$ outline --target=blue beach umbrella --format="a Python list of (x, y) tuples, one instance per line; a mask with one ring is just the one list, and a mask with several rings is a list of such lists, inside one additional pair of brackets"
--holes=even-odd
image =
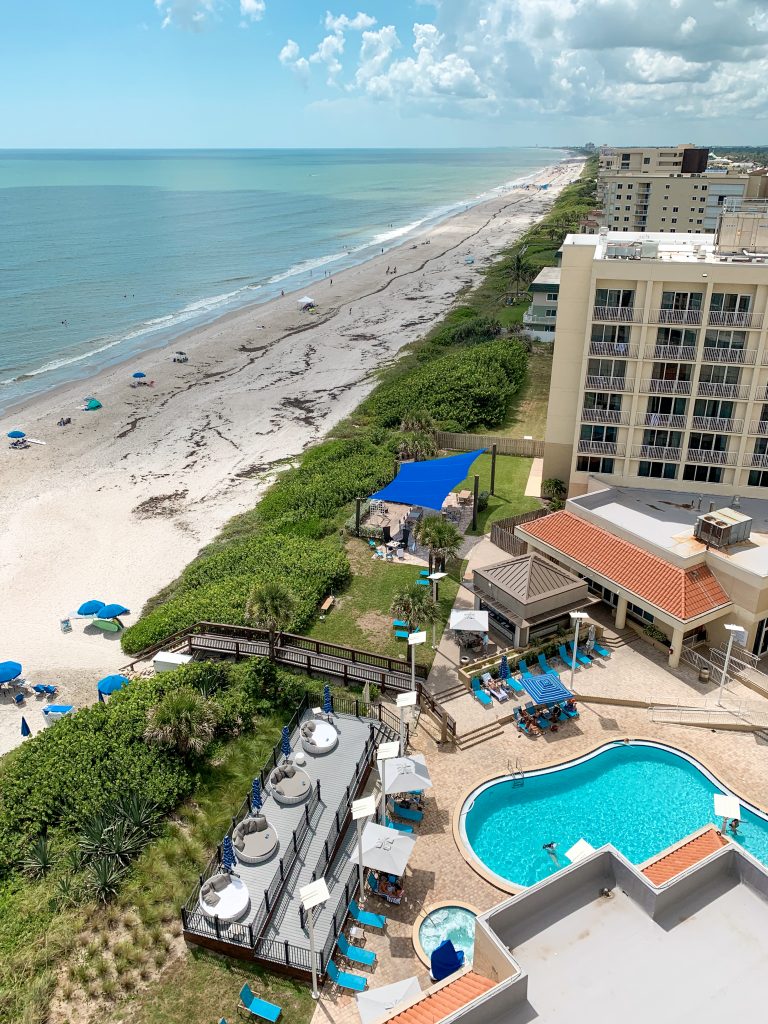
[(132, 375), (134, 379), (141, 379), (146, 377), (146, 373), (139, 371), (138, 372), (134, 372)]
[(256, 811), (262, 808), (262, 800), (261, 783), (259, 778), (253, 779), (251, 795), (251, 805), (252, 811)]
[(98, 613), (98, 617), (104, 619), (114, 618), (118, 616), (130, 614), (130, 610), (121, 604), (116, 603), (112, 603), (103, 606)]
[(326, 714), (330, 714), (333, 710), (332, 698), (329, 685), (325, 685), (323, 693), (323, 710)]
[(21, 676), (22, 668), (21, 664), (14, 661), (8, 661), (0, 663), (0, 684), (9, 682)]
[(288, 727), (284, 726), (282, 729), (281, 748), (282, 753), (287, 757), (291, 754), (292, 750), (290, 742), (290, 736)]
[(81, 604), (77, 610), (77, 615), (97, 615), (105, 606), (105, 602), (95, 599), (89, 600)]
[(21, 721), (21, 735), (25, 738), (31, 735), (31, 730), (24, 716), (22, 716)]
[(510, 672), (508, 660), (507, 655), (503, 655), (501, 659), (500, 666), (500, 677), (505, 680), (510, 678), (511, 673)]
[(125, 676), (115, 674), (105, 677), (98, 682), (97, 687), (99, 695), (109, 695), (121, 689), (131, 681)]
[(231, 872), (237, 864), (236, 860), (232, 840), (230, 836), (226, 835), (222, 842), (222, 855), (221, 864), (225, 871)]
[(15, 439), (22, 439), (26, 436), (24, 432), (20, 430), (11, 430), (7, 435), (8, 438)]

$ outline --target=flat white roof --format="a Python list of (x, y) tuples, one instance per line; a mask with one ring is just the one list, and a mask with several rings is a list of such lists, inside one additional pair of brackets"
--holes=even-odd
[(531, 284), (559, 284), (561, 279), (561, 267), (543, 267)]

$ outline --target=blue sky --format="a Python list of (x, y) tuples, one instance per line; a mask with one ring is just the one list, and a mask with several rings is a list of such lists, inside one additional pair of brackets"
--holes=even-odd
[(0, 147), (54, 147), (463, 146), (553, 144), (584, 141), (737, 143), (759, 142), (768, 109), (768, 0), (370, 0), (349, 6), (301, 0), (3, 0), (0, 19)]

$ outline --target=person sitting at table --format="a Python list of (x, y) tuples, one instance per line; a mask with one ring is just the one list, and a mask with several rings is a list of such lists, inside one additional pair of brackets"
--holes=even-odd
[(401, 899), (404, 893), (404, 889), (396, 882), (392, 882), (387, 878), (381, 876), (378, 880), (379, 891), (390, 898), (398, 900)]

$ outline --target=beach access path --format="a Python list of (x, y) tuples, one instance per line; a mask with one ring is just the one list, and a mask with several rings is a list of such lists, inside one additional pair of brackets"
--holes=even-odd
[[(79, 706), (96, 700), (96, 680), (126, 663), (117, 634), (86, 631), (84, 620), (73, 620), (72, 632), (62, 633), (59, 622), (88, 598), (122, 602), (133, 611), (126, 624), (133, 622), (147, 599), (174, 579), (229, 518), (252, 507), (278, 470), (350, 413), (375, 384), (374, 371), (394, 358), (400, 348), (425, 333), (490, 261), (550, 208), (563, 186), (580, 176), (582, 163), (568, 162), (547, 168), (533, 180), (549, 190), (515, 188), (468, 209), (380, 256), (332, 277), (320, 276), (308, 289), (225, 315), (211, 324), (90, 379), (60, 387), (0, 418), (0, 436), (17, 427), (46, 442), (21, 451), (0, 447), (0, 658), (21, 661), (28, 680), (60, 684), (59, 700)], [(34, 732), (43, 727), (41, 704), (30, 697), (24, 710), (14, 706), (8, 694), (0, 694), (0, 754), (19, 743), (22, 711)], [(307, 291), (319, 305), (316, 313), (301, 312), (296, 299)], [(104, 408), (94, 412), (79, 412), (84, 395), (97, 396)], [(131, 374), (140, 368), (154, 387), (131, 387)], [(190, 361), (181, 364), (171, 361), (174, 349), (185, 349)], [(70, 426), (57, 427), (60, 417), (72, 417)]]

